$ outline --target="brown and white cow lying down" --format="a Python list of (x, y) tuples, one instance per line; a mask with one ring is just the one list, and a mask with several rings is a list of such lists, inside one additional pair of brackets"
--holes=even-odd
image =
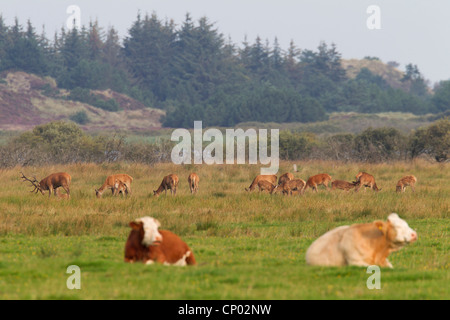
[(155, 262), (161, 263), (167, 265), (176, 265), (180, 266), (191, 265), (195, 265), (196, 263), (194, 256), (187, 244), (181, 240), (178, 236), (171, 232), (166, 230), (157, 230), (160, 226), (160, 222), (154, 218), (148, 217), (144, 217), (133, 221), (129, 224), (132, 229), (127, 240), (125, 247), (125, 262), (134, 262), (141, 261), (147, 264), (151, 264)]
[(377, 265), (381, 267), (393, 267), (387, 259), (390, 253), (401, 249), (404, 245), (417, 240), (417, 233), (409, 227), (407, 223), (399, 217), (396, 213), (392, 213), (388, 217), (387, 221), (376, 221), (372, 223), (362, 224), (357, 224), (350, 226), (342, 226), (334, 229), (326, 233), (313, 242), (306, 252), (306, 262), (310, 265), (333, 266), (340, 266), (351, 265), (362, 266)]

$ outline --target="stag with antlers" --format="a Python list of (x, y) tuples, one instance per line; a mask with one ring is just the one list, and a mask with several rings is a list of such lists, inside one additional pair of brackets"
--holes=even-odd
[(63, 172), (59, 173), (55, 173), (43, 179), (39, 183), (35, 176), (31, 179), (27, 178), (21, 171), (23, 182), (27, 181), (31, 183), (34, 188), (31, 192), (41, 192), (41, 194), (44, 194), (44, 191), (49, 191), (49, 199), (52, 193), (57, 197), (57, 188), (62, 187), (66, 192), (68, 199), (70, 196), (70, 190), (71, 176), (68, 174)]

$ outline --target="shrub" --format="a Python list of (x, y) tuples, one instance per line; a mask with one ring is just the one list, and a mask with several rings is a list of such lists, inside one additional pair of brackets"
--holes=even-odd
[(106, 100), (104, 100), (102, 96), (98, 95), (92, 94), (89, 89), (81, 88), (77, 87), (72, 90), (67, 98), (70, 100), (78, 101), (80, 102), (89, 104), (93, 106), (107, 111), (114, 112), (119, 111), (120, 109), (119, 103), (113, 98)]
[(408, 147), (408, 151), (411, 157), (414, 158), (423, 154), (432, 157), (438, 162), (444, 162), (448, 160), (450, 149), (450, 120), (446, 118), (437, 121), (426, 128), (422, 128), (413, 133), (409, 141)]
[(83, 125), (87, 124), (91, 120), (89, 120), (88, 116), (85, 111), (79, 111), (70, 116), (69, 119), (73, 121), (78, 124)]
[(406, 138), (396, 128), (385, 128), (373, 129), (369, 128), (355, 137), (354, 144), (355, 144), (354, 148), (356, 160), (371, 162), (381, 162), (389, 160), (398, 160), (404, 158), (404, 153), (406, 149)]
[(104, 140), (100, 137), (94, 138), (84, 133), (76, 124), (71, 122), (57, 121), (35, 127), (32, 131), (26, 132), (11, 140), (7, 145), (3, 147), (2, 153), (5, 155), (2, 159), (1, 167), (9, 167), (17, 165), (23, 165), (62, 164), (84, 162), (102, 162), (105, 158), (105, 147)]
[(281, 159), (288, 160), (295, 160), (306, 159), (310, 158), (313, 148), (318, 145), (318, 141), (316, 139), (314, 134), (308, 133), (299, 133), (287, 131), (281, 131), (279, 138), (279, 155)]

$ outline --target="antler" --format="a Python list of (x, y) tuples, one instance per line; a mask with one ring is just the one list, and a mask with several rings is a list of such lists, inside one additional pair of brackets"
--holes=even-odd
[(37, 193), (39, 191), (40, 187), (39, 183), (35, 176), (33, 176), (33, 179), (35, 180), (31, 180), (25, 176), (22, 172), (20, 172), (22, 175), (21, 179), (22, 178), (24, 182), (27, 181), (31, 183), (34, 187), (35, 188), (31, 191), (29, 192), (33, 192)]

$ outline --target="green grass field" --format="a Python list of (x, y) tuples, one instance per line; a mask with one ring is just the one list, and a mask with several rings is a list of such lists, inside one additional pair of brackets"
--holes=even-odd
[[(204, 166), (161, 164), (153, 167), (127, 164), (54, 166), (34, 168), (17, 168), (0, 172), (3, 185), (0, 191), (0, 299), (271, 299), (275, 300), (318, 299), (449, 299), (449, 236), (450, 172), (448, 164), (440, 165), (421, 161), (372, 165), (352, 163), (320, 162), (297, 162), (299, 171), (294, 175), (305, 180), (311, 175), (326, 172), (336, 179), (353, 180), (355, 175), (362, 170), (372, 173), (383, 190), (378, 193), (368, 190), (359, 192), (327, 191), (323, 188), (316, 194), (309, 190), (303, 196), (290, 196), (248, 193), (243, 190), (259, 172), (259, 166), (241, 165)], [(332, 268), (306, 266), (305, 253), (311, 242), (328, 230), (341, 225), (384, 220), (390, 212), (397, 212), (418, 234), (418, 241), (391, 255), (389, 259), (395, 269), (381, 269), (381, 290), (369, 290), (365, 284), (369, 276), (365, 268), (352, 267)], [(171, 267), (159, 265), (128, 264), (123, 262), (124, 246), (130, 229), (127, 224), (136, 218), (149, 215), (159, 219), (163, 228), (177, 233), (191, 248), (199, 265), (193, 267)], [(31, 188), (20, 179), (19, 171), (42, 178), (52, 172), (65, 171), (72, 175), (71, 199), (67, 201), (30, 193)], [(128, 173), (134, 177), (132, 196), (114, 198), (107, 192), (102, 199), (96, 199), (94, 189), (101, 186), (106, 176), (115, 173)], [(167, 173), (177, 173), (181, 179), (177, 196), (153, 197), (153, 192)], [(395, 194), (395, 182), (406, 174), (414, 174), (418, 178), (416, 194), (408, 188), (405, 194)], [(81, 290), (69, 290), (65, 284), (69, 276), (66, 272), (69, 265), (78, 265), (81, 271)], [(186, 176), (194, 171), (200, 175), (200, 192), (193, 197), (189, 192)], [(292, 170), (292, 163), (282, 163), (279, 174)]]

